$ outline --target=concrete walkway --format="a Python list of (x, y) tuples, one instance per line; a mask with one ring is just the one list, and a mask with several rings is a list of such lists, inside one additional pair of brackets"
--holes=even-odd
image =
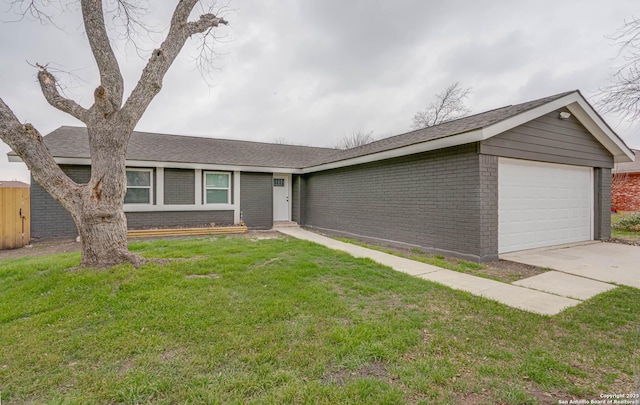
[(561, 272), (607, 283), (613, 283), (640, 288), (640, 246), (601, 242), (600, 241), (573, 244), (509, 253), (501, 255), (501, 259), (543, 267), (548, 267)]
[[(548, 293), (543, 291), (548, 283), (542, 280), (522, 284), (526, 280), (520, 280), (520, 285), (513, 285), (449, 270), (396, 256), (332, 239), (297, 227), (285, 227), (276, 229), (282, 233), (296, 238), (313, 242), (323, 245), (331, 249), (342, 251), (359, 258), (368, 258), (401, 272), (453, 288), (498, 301), (508, 306), (544, 315), (555, 315), (567, 308), (580, 304), (582, 299), (586, 299), (588, 294), (583, 291), (576, 295), (572, 289), (575, 298), (570, 298), (550, 289)], [(596, 286), (589, 284), (590, 293), (604, 288), (609, 289), (614, 287), (607, 284)]]

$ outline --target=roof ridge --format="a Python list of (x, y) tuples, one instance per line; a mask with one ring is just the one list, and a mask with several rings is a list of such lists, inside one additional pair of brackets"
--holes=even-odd
[[(196, 139), (202, 139), (229, 142), (247, 143), (265, 145), (288, 147), (310, 148), (328, 150), (336, 150), (335, 148), (290, 144), (282, 144), (270, 142), (264, 142), (244, 140), (223, 138), (218, 138), (205, 136), (189, 135), (183, 135), (163, 133), (133, 130), (132, 133), (143, 135), (174, 137)], [(86, 127), (74, 126), (69, 126), (63, 125), (57, 129), (68, 128), (78, 130), (86, 130)], [(56, 131), (55, 129), (50, 134)], [(48, 134), (44, 136), (50, 135)]]

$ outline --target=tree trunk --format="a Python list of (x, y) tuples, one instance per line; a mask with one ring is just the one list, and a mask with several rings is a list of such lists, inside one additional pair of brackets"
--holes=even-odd
[[(188, 21), (198, 0), (179, 0), (172, 16), (169, 32), (159, 48), (154, 50), (138, 81), (123, 106), (123, 78), (107, 32), (102, 0), (81, 0), (80, 3), (86, 35), (100, 74), (100, 85), (94, 90), (94, 104), (87, 109), (60, 93), (58, 81), (47, 69), (47, 65), (39, 65), (38, 80), (45, 98), (49, 104), (85, 123), (88, 131), (91, 161), (91, 178), (88, 184), (77, 184), (63, 172), (46, 146), (40, 133), (30, 124), (22, 124), (0, 97), (0, 139), (6, 142), (27, 165), (36, 181), (73, 216), (82, 241), (82, 267), (105, 267), (122, 263), (142, 264), (145, 260), (127, 250), (127, 226), (123, 208), (126, 191), (126, 150), (131, 133), (151, 102), (162, 87), (162, 80), (188, 38), (196, 34), (211, 35), (212, 29), (220, 24), (227, 25), (227, 21), (210, 13), (202, 14), (198, 20)], [(136, 7), (134, 2), (118, 1), (118, 12), (127, 16), (127, 32), (134, 20), (128, 18)], [(41, 13), (33, 0), (28, 7), (43, 21), (51, 21), (47, 15)]]
[(109, 123), (93, 127), (88, 127), (92, 160), (91, 179), (83, 188), (78, 202), (71, 212), (79, 232), (82, 244), (82, 267), (107, 267), (121, 263), (131, 263), (137, 267), (145, 262), (140, 256), (128, 251), (127, 236), (127, 222), (124, 212), (123, 203), (126, 190), (126, 147), (132, 130)]
[(80, 266), (83, 267), (103, 268), (123, 263), (130, 263), (137, 267), (144, 263), (144, 259), (128, 250), (127, 237), (127, 228), (126, 219), (123, 210), (114, 210), (113, 214), (107, 216), (94, 210), (88, 210), (73, 216), (76, 223), (81, 240), (82, 246), (82, 258)]

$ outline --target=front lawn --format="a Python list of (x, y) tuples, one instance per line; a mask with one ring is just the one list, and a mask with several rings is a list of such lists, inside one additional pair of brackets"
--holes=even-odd
[(359, 403), (490, 404), (557, 404), (559, 399), (599, 399), (600, 394), (631, 393), (634, 388), (633, 368), (638, 366), (638, 349), (634, 349), (640, 323), (640, 290), (621, 286), (551, 318), (528, 313), (399, 273), (368, 260), (360, 259), (313, 244), (283, 237), (265, 240), (217, 237), (213, 238), (132, 243), (131, 249), (153, 258), (178, 258), (148, 264), (138, 270), (124, 265), (107, 270), (65, 270), (80, 263), (78, 253), (4, 260), (0, 264), (0, 394), (2, 403), (293, 403), (328, 404)]

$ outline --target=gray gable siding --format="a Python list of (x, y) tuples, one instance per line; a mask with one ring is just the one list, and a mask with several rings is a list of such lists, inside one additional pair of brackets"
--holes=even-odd
[(164, 203), (168, 205), (177, 204), (195, 204), (195, 171), (186, 169), (176, 169), (168, 168), (164, 170)]
[[(481, 190), (479, 157), (476, 143), (367, 164), (304, 175), (304, 183), (298, 178), (299, 187), (304, 184), (300, 199), (305, 201), (299, 216), (304, 226), (395, 244), (416, 247), (432, 253), (442, 253), (475, 260), (495, 259), (497, 246), (494, 251), (491, 240), (486, 247), (481, 244), (481, 221), (498, 224), (494, 216), (482, 217), (480, 208)], [(492, 183), (486, 185), (486, 200), (497, 199), (497, 188)], [(490, 179), (491, 164), (487, 164), (485, 176)]]
[(243, 220), (249, 229), (271, 229), (273, 224), (273, 194), (272, 181), (273, 175), (270, 173), (254, 173), (242, 172), (240, 178), (240, 207)]
[(482, 154), (555, 163), (584, 166), (613, 168), (613, 157), (580, 123), (576, 118), (572, 116), (565, 120), (559, 118), (559, 111), (555, 111), (481, 142), (480, 150)]

